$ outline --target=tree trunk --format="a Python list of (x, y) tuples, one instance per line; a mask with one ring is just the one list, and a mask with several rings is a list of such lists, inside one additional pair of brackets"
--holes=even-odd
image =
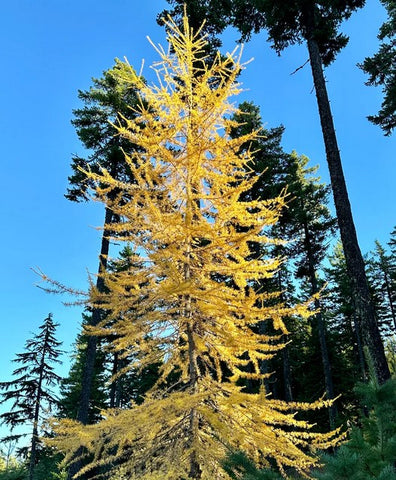
[[(197, 349), (194, 338), (194, 334), (195, 326), (193, 321), (192, 306), (192, 299), (190, 295), (185, 296), (184, 315), (186, 321), (187, 338), (188, 346), (189, 378), (190, 391), (193, 395), (198, 392), (198, 381), (200, 372), (198, 364)], [(192, 225), (196, 219), (193, 210), (193, 203), (200, 209), (200, 200), (193, 201), (192, 196), (196, 189), (191, 180), (191, 174), (188, 167), (186, 186), (186, 205), (185, 224), (187, 232), (191, 231)], [(199, 423), (198, 412), (192, 407), (189, 417), (189, 447), (192, 447), (198, 435)], [(190, 234), (188, 234), (186, 245), (184, 269), (184, 277), (185, 281), (190, 281), (191, 277), (191, 265), (193, 244)], [(190, 456), (190, 469), (188, 477), (195, 480), (200, 480), (202, 476), (202, 472), (199, 461), (197, 457), (196, 451), (193, 447)], [(188, 133), (187, 135), (187, 157), (188, 155)]]
[[(119, 407), (119, 405), (117, 405), (117, 395), (116, 395), (118, 387), (119, 381), (119, 379), (115, 380), (113, 380), (110, 387), (109, 400), (109, 406), (110, 408)], [(112, 375), (112, 376), (116, 375), (119, 369), (118, 352), (114, 352), (113, 356)]]
[(32, 436), (29, 465), (28, 479), (33, 480), (33, 475), (35, 466), (36, 456), (36, 449), (38, 438), (38, 425), (37, 421), (34, 421)]
[[(199, 371), (196, 349), (194, 338), (194, 329), (192, 323), (192, 315), (191, 298), (186, 296), (185, 317), (187, 321), (188, 356), (189, 360), (189, 372), (191, 392), (193, 394), (197, 392)], [(190, 455), (190, 467), (189, 478), (197, 480), (201, 479), (201, 469), (196, 457), (196, 453), (194, 449)], [(198, 425), (199, 421), (197, 413), (195, 409), (192, 409), (190, 413), (190, 423), (189, 427), (190, 441), (192, 444), (197, 435)], [(189, 280), (191, 275), (190, 271), (191, 247), (192, 246), (188, 245), (186, 254), (185, 275), (185, 280)]]
[[(190, 381), (191, 391), (193, 394), (197, 392), (198, 376), (198, 367), (196, 355), (196, 349), (193, 334), (193, 329), (190, 323), (187, 327), (188, 342), (189, 366)], [(201, 479), (201, 469), (194, 448), (190, 455), (190, 467), (189, 478), (196, 480)], [(199, 426), (199, 421), (196, 409), (192, 409), (190, 413), (190, 420), (189, 431), (191, 444), (196, 437)]]
[(32, 436), (30, 455), (28, 476), (29, 480), (33, 480), (33, 475), (35, 466), (36, 458), (36, 450), (38, 438), (38, 419), (37, 421), (35, 420), (34, 422)]
[[(88, 421), (89, 407), (93, 380), (97, 346), (97, 337), (89, 334), (87, 342), (86, 355), (83, 366), (81, 390), (77, 415), (76, 419), (85, 425)], [(113, 218), (113, 211), (108, 207), (105, 208), (105, 216), (104, 227), (101, 243), (101, 249), (99, 259), (98, 275), (96, 283), (96, 287), (99, 292), (104, 292), (104, 281), (102, 275), (106, 269), (110, 243), (109, 239), (110, 231), (106, 229), (106, 225), (110, 224)], [(69, 466), (67, 480), (71, 480), (76, 473), (81, 469), (82, 465), (79, 460)], [(88, 325), (95, 326), (101, 321), (101, 310), (98, 308), (93, 308), (90, 324)], [(76, 456), (80, 456), (82, 452), (80, 449)], [(80, 479), (84, 480), (85, 476), (81, 476)]]
[[(89, 334), (88, 339), (86, 353), (86, 357), (83, 369), (82, 387), (78, 412), (77, 415), (77, 420), (87, 425), (88, 420), (89, 406), (95, 362), (96, 357), (97, 337)], [(104, 292), (104, 281), (102, 275), (105, 271), (107, 267), (107, 261), (110, 243), (109, 239), (110, 231), (105, 227), (102, 237), (100, 254), (99, 259), (98, 275), (96, 285), (97, 290), (100, 292)], [(101, 321), (101, 309), (95, 307), (92, 311), (90, 325), (95, 326)], [(107, 225), (111, 223), (113, 214), (110, 208), (106, 206), (105, 215), (105, 220), (104, 224)]]
[(368, 347), (374, 364), (377, 378), (380, 384), (384, 383), (390, 376), (382, 342), (376, 320), (373, 306), (370, 296), (363, 258), (359, 247), (341, 162), (324, 76), (322, 63), (318, 44), (313, 35), (313, 29), (307, 16), (307, 44), (317, 100), (328, 165), (333, 193), (336, 212), (349, 275), (351, 280), (359, 320), (364, 341)]
[[(283, 368), (284, 390), (285, 399), (288, 403), (293, 401), (291, 378), (290, 357), (289, 351), (289, 347), (287, 344), (282, 351)], [(285, 339), (286, 343), (288, 340), (288, 335)]]
[(42, 390), (43, 376), (45, 361), (45, 345), (47, 345), (48, 340), (49, 332), (47, 327), (46, 333), (44, 341), (44, 350), (41, 357), (40, 362), (40, 371), (35, 402), (35, 408), (33, 422), (32, 438), (31, 443), (28, 477), (29, 480), (33, 480), (33, 476), (35, 465), (36, 459), (36, 455), (37, 443), (39, 439), (38, 430), (38, 426), (40, 410), (41, 398)]
[[(266, 375), (270, 373), (269, 368), (269, 360), (260, 359), (259, 364), (260, 374)], [(264, 379), (264, 385), (265, 393), (267, 394), (271, 394), (276, 398), (273, 393), (271, 388), (271, 384), (269, 378), (266, 376)], [(261, 321), (259, 324), (259, 334), (262, 335), (268, 335), (267, 321)]]
[[(329, 356), (326, 338), (326, 333), (325, 324), (321, 310), (320, 300), (316, 299), (315, 302), (315, 308), (318, 312), (314, 316), (316, 323), (318, 334), (320, 348), (325, 382), (325, 387), (328, 399), (335, 399), (331, 365)], [(315, 262), (313, 256), (310, 233), (306, 222), (304, 222), (303, 229), (304, 227), (305, 244), (308, 263), (309, 280), (311, 285), (311, 294), (314, 295), (319, 292), (316, 276)], [(335, 404), (329, 407), (329, 421), (331, 429), (335, 428), (335, 421), (337, 414), (337, 409)]]
[[(283, 376), (284, 384), (284, 397), (287, 402), (293, 402), (292, 385), (292, 378), (290, 362), (290, 358), (289, 345), (286, 343), (290, 340), (287, 335), (284, 341), (285, 341), (286, 345), (282, 351)], [(278, 289), (281, 293), (280, 298), (282, 302), (285, 301), (283, 293), (284, 289), (282, 284), (282, 280), (281, 269), (278, 269)]]

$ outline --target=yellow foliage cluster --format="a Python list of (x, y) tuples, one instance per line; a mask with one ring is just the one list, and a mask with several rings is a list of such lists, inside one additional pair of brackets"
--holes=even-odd
[[(161, 363), (160, 378), (141, 405), (130, 405), (129, 409), (104, 411), (101, 423), (85, 426), (70, 420), (54, 422), (55, 437), (50, 443), (67, 453), (68, 462), (82, 445), (93, 456), (81, 473), (95, 466), (113, 464), (116, 478), (173, 480), (190, 478), (212, 480), (229, 478), (218, 464), (229, 450), (244, 450), (258, 465), (267, 466), (271, 458), (282, 471), (290, 465), (303, 474), (317, 462), (313, 451), (331, 444), (337, 432), (322, 434), (313, 433), (309, 424), (296, 418), (297, 410), (326, 406), (325, 400), (310, 405), (281, 402), (267, 397), (263, 386), (258, 394), (245, 393), (240, 379), (263, 381), (260, 363), (282, 348), (282, 333), (287, 333), (282, 318), (309, 314), (308, 304), (292, 308), (272, 301), (273, 295), (253, 288), (253, 282), (273, 276), (280, 264), (280, 259), (249, 258), (251, 242), (270, 243), (266, 230), (277, 221), (285, 202), (283, 196), (270, 200), (241, 201), (242, 195), (254, 185), (255, 178), (246, 171), (252, 153), (240, 148), (260, 133), (256, 131), (237, 139), (230, 139), (231, 115), (235, 110), (229, 99), (240, 91), (236, 78), (242, 67), (234, 53), (207, 65), (203, 56), (205, 41), (198, 32), (192, 33), (185, 18), (182, 31), (169, 19), (171, 55), (157, 47), (161, 60), (154, 66), (158, 79), (157, 85), (147, 85), (131, 67), (123, 80), (140, 91), (141, 101), (135, 120), (124, 118), (117, 131), (131, 141), (131, 150), (124, 155), (134, 179), (130, 184), (117, 181), (105, 170), (100, 175), (86, 172), (97, 184), (96, 195), (125, 221), (108, 227), (134, 248), (136, 260), (130, 270), (104, 275), (108, 293), (92, 292), (91, 303), (107, 310), (107, 318), (90, 333), (97, 335), (113, 335), (112, 349), (126, 356), (133, 353), (138, 367)], [(260, 322), (271, 322), (280, 333), (278, 337), (261, 336), (257, 327)], [(117, 198), (109, 200), (108, 191), (118, 192)]]

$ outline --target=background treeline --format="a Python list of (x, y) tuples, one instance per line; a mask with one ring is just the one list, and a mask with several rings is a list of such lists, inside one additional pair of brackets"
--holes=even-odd
[[(263, 129), (260, 138), (242, 147), (256, 152), (247, 172), (260, 178), (245, 195), (250, 199), (270, 199), (286, 191), (288, 200), (282, 216), (271, 233), (279, 242), (266, 250), (255, 244), (251, 244), (251, 256), (257, 258), (283, 257), (284, 261), (273, 277), (256, 285), (257, 289), (281, 293), (278, 299), (290, 306), (315, 296), (314, 312), (308, 320), (291, 317), (286, 319), (291, 341), (274, 359), (261, 362), (262, 373), (272, 373), (265, 382), (266, 391), (274, 398), (289, 401), (314, 401), (324, 394), (335, 403), (326, 410), (305, 414), (324, 432), (337, 426), (351, 427), (350, 441), (336, 452), (327, 454), (323, 470), (312, 474), (321, 479), (355, 479), (378, 478), (384, 480), (396, 478), (394, 463), (396, 456), (396, 389), (391, 378), (396, 372), (396, 226), (385, 246), (376, 241), (363, 260), (364, 273), (359, 271), (359, 245), (351, 245), (355, 236), (352, 216), (342, 208), (349, 204), (345, 184), (340, 190), (339, 175), (334, 174), (334, 165), (341, 165), (335, 136), (329, 130), (326, 100), (319, 78), (323, 68), (330, 64), (348, 40), (337, 31), (340, 23), (365, 3), (357, 1), (302, 2), (264, 2), (260, 8), (255, 2), (187, 2), (187, 12), (193, 29), (207, 19), (206, 29), (214, 49), (219, 46), (218, 34), (231, 22), (246, 41), (253, 32), (266, 28), (274, 48), (279, 52), (294, 42), (306, 41), (311, 61), (332, 185), (322, 184), (314, 161), (297, 152), (285, 152), (282, 147), (283, 127), (264, 129), (258, 106), (251, 102), (242, 103), (235, 118), (240, 124), (230, 135), (237, 137), (258, 128)], [(3, 440), (0, 467), (0, 479), (70, 479), (81, 466), (75, 465), (68, 471), (60, 467), (61, 455), (43, 446), (39, 436), (51, 435), (44, 421), (51, 415), (77, 419), (85, 424), (98, 422), (103, 408), (125, 408), (131, 400), (139, 404), (158, 377), (158, 363), (146, 369), (122, 372), (133, 359), (108, 349), (113, 338), (88, 336), (83, 329), (77, 339), (68, 377), (60, 379), (53, 368), (61, 352), (55, 334), (56, 325), (49, 314), (35, 338), (27, 341), (24, 352), (16, 355), (17, 367), (12, 381), (0, 383), (3, 401), (11, 408), (0, 417), (12, 432)], [(124, 80), (125, 63), (117, 62), (87, 90), (78, 92), (83, 106), (74, 111), (73, 125), (89, 155), (73, 157), (67, 199), (78, 202), (87, 202), (92, 185), (83, 170), (99, 172), (104, 168), (121, 181), (135, 182), (123, 159), (125, 153), (134, 147), (117, 134), (114, 127), (124, 116), (132, 116), (138, 96)], [(394, 66), (395, 3), (389, 0), (383, 2), (389, 13), (389, 21), (382, 27), (379, 38), (383, 42), (377, 55), (363, 63), (362, 68), (370, 75), (369, 84), (384, 86), (384, 102), (378, 115), (369, 118), (389, 135), (395, 125), (395, 89)], [(138, 261), (130, 247), (120, 248), (109, 239), (116, 234), (108, 230), (108, 225), (118, 221), (117, 214), (106, 206), (98, 273), (125, 271)], [(224, 468), (232, 478), (256, 479), (279, 478), (276, 472), (257, 470), (243, 454), (236, 452), (224, 461)], [(95, 326), (107, 315), (103, 309), (93, 308), (83, 312), (82, 326)], [(182, 2), (173, 0), (171, 15), (181, 20)], [(247, 391), (258, 392), (260, 384), (252, 380), (245, 385)], [(101, 293), (106, 290), (100, 274), (94, 287)], [(106, 192), (110, 201), (120, 195), (116, 188)], [(331, 193), (335, 198), (336, 216), (332, 215)], [(370, 332), (378, 333), (378, 342), (373, 344)], [(15, 443), (26, 433), (29, 442)], [(261, 333), (269, 334), (267, 325), (263, 323)], [(82, 478), (89, 478), (100, 473), (94, 471)], [(51, 392), (59, 384), (59, 394)], [(20, 434), (20, 426), (28, 429)]]

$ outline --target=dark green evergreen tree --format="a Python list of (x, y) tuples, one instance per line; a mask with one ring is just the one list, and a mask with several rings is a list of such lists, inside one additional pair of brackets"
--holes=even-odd
[(370, 86), (382, 86), (383, 96), (383, 101), (380, 109), (377, 115), (371, 115), (367, 118), (373, 123), (380, 126), (388, 137), (396, 126), (396, 70), (395, 66), (396, 50), (396, 0), (380, 0), (386, 9), (388, 14), (388, 19), (381, 27), (377, 38), (381, 41), (378, 52), (371, 57), (367, 57), (362, 64), (359, 65), (362, 70), (370, 76), (366, 84)]
[[(92, 87), (86, 91), (79, 91), (79, 97), (84, 104), (83, 108), (74, 110), (74, 118), (72, 122), (83, 145), (90, 153), (86, 158), (74, 155), (72, 163), (73, 174), (69, 178), (70, 187), (66, 195), (69, 200), (78, 202), (85, 201), (89, 198), (89, 191), (92, 186), (84, 171), (90, 170), (96, 172), (106, 168), (113, 178), (131, 181), (131, 175), (124, 161), (124, 151), (131, 153), (131, 143), (119, 136), (114, 125), (122, 124), (124, 115), (132, 116), (133, 112), (130, 108), (138, 102), (136, 91), (130, 87), (129, 83), (123, 79), (123, 71), (129, 67), (124, 63), (117, 61), (115, 66), (103, 73), (103, 77), (99, 79), (94, 78)], [(92, 405), (92, 397), (91, 392), (95, 368), (97, 345), (97, 337), (90, 335), (87, 339), (87, 344), (82, 365), (82, 378), (80, 395), (76, 418), (83, 423), (87, 423), (89, 419), (89, 412)], [(107, 194), (110, 201), (105, 210), (105, 214), (98, 270), (99, 274), (106, 270), (109, 251), (112, 223), (116, 223), (118, 219), (111, 209), (111, 200), (116, 198), (118, 192), (114, 189)], [(104, 313), (100, 308), (93, 308), (90, 317), (90, 325), (98, 325)], [(103, 276), (98, 274), (96, 288), (100, 291), (104, 291)], [(79, 468), (78, 464), (73, 464), (70, 471), (69, 478), (77, 472)]]
[(376, 307), (377, 320), (383, 337), (391, 336), (396, 334), (396, 262), (392, 255), (387, 254), (383, 246), (377, 241), (375, 241), (375, 250), (370, 255), (367, 262), (367, 267), (369, 279), (373, 290), (373, 297), (375, 301)]
[(252, 461), (248, 459), (244, 453), (240, 452), (236, 452), (229, 455), (223, 462), (223, 467), (226, 472), (231, 478), (233, 480), (280, 480), (283, 478), (277, 473), (269, 469), (258, 469)]
[(247, 143), (242, 146), (242, 150), (250, 150), (255, 152), (252, 160), (247, 167), (251, 174), (259, 177), (251, 190), (245, 195), (251, 198), (258, 198), (259, 195), (269, 199), (281, 193), (285, 188), (287, 166), (290, 160), (288, 155), (283, 149), (281, 145), (282, 138), (284, 131), (284, 127), (280, 126), (268, 129), (263, 127), (260, 111), (259, 107), (252, 102), (242, 102), (238, 107), (238, 112), (234, 114), (233, 120), (239, 124), (231, 129), (230, 133), (231, 137), (236, 138), (256, 130), (260, 130), (261, 135), (252, 142)]
[(3, 471), (0, 471), (0, 480), (25, 480), (26, 478), (27, 472), (24, 466), (22, 465), (17, 465), (19, 466), (14, 466), (7, 469)]
[(189, 20), (189, 24), (193, 31), (198, 32), (202, 25), (203, 19), (206, 19), (206, 25), (203, 31), (207, 36), (208, 42), (202, 55), (208, 59), (208, 63), (217, 55), (217, 51), (221, 45), (221, 42), (217, 36), (218, 33), (224, 30), (227, 26), (227, 20), (219, 18), (217, 9), (217, 5), (210, 1), (204, 0), (189, 0), (188, 2), (167, 0), (173, 6), (172, 10), (165, 9), (157, 17), (158, 24), (162, 26), (166, 26), (164, 22), (170, 16), (174, 19), (182, 19), (185, 10)]
[[(297, 318), (289, 317), (285, 319), (285, 324), (289, 334), (284, 336), (285, 346), (277, 357), (274, 357), (270, 371), (282, 372), (276, 383), (271, 379), (271, 382), (273, 386), (271, 390), (275, 398), (282, 398), (287, 401), (295, 401), (298, 394), (296, 391), (296, 384), (298, 381), (295, 376), (296, 357), (301, 361), (302, 337), (306, 332), (303, 328), (307, 326), (307, 321)], [(291, 271), (290, 261), (282, 265), (274, 278), (273, 286), (269, 285), (270, 289), (280, 292), (279, 300), (288, 307), (296, 304), (299, 300), (296, 295), (295, 280)], [(284, 246), (280, 245), (274, 248), (274, 253), (283, 257), (288, 249)]]
[(326, 322), (329, 338), (329, 344), (331, 351), (334, 383), (337, 387), (337, 394), (342, 394), (338, 402), (339, 412), (343, 418), (350, 419), (357, 416), (357, 399), (353, 389), (357, 379), (364, 380), (366, 376), (366, 368), (363, 347), (362, 335), (357, 317), (351, 284), (341, 243), (337, 243), (332, 254), (328, 258), (329, 265), (324, 269), (324, 278), (327, 283), (327, 287), (321, 298), (323, 312)]
[[(88, 336), (84, 331), (84, 327), (90, 323), (90, 314), (83, 314), (83, 331), (78, 336), (74, 346), (74, 351), (71, 365), (68, 376), (63, 379), (60, 386), (60, 395), (58, 415), (63, 418), (76, 418), (79, 406), (79, 401), (81, 396), (83, 372), (87, 354)], [(88, 414), (88, 423), (94, 423), (100, 419), (100, 409), (106, 408), (108, 399), (108, 393), (105, 387), (106, 382), (108, 379), (104, 366), (106, 362), (106, 355), (101, 347), (96, 352), (94, 370), (92, 380), (91, 391)]]
[[(304, 156), (300, 157), (295, 154), (285, 154), (280, 145), (282, 129), (268, 131), (264, 130), (261, 138), (246, 147), (256, 152), (254, 159), (249, 167), (253, 175), (260, 175), (253, 189), (245, 194), (250, 198), (271, 198), (287, 188), (290, 200), (272, 234), (288, 243), (275, 246), (271, 254), (282, 257), (287, 257), (298, 266), (298, 277), (308, 278), (311, 284), (310, 295), (318, 292), (316, 273), (325, 255), (328, 238), (334, 233), (335, 221), (331, 216), (327, 206), (330, 188), (320, 184), (313, 175), (318, 167), (307, 168), (308, 159)], [(307, 324), (302, 325), (293, 318), (287, 322), (288, 329), (293, 332), (293, 342), (281, 351), (281, 364), (276, 367), (267, 365), (265, 370), (283, 372), (283, 376), (268, 382), (267, 390), (279, 398), (283, 398), (289, 401), (293, 400), (292, 358), (296, 364), (301, 363), (303, 343), (307, 341)], [(283, 264), (275, 277), (266, 281), (260, 288), (276, 292), (282, 292), (279, 299), (290, 306), (297, 301), (294, 292), (295, 281), (290, 273), (291, 265)], [(242, 123), (234, 133), (241, 135), (253, 130), (263, 128), (258, 107), (250, 103), (239, 105), (240, 111), (235, 118)], [(320, 340), (322, 362), (324, 366), (327, 393), (330, 398), (334, 398), (334, 389), (332, 384), (331, 369), (326, 343), (324, 323), (321, 314), (317, 314), (315, 325), (316, 338)], [(331, 410), (331, 422), (334, 423), (335, 411)], [(266, 252), (255, 252), (259, 255)]]
[(396, 379), (391, 379), (380, 386), (372, 369), (370, 381), (365, 384), (358, 384), (357, 391), (362, 399), (362, 406), (365, 412), (361, 417), (361, 425), (352, 428), (350, 440), (338, 450), (334, 456), (324, 456), (325, 463), (322, 471), (315, 476), (318, 480), (369, 480), (373, 479), (382, 480), (396, 480), (396, 470), (395, 466), (396, 452)]
[(38, 458), (33, 477), (33, 480), (66, 480), (67, 474), (67, 470), (62, 466), (63, 455), (59, 452), (55, 451), (53, 448), (49, 448), (44, 446), (44, 447), (40, 449)]
[(80, 202), (89, 200), (90, 190), (94, 185), (84, 172), (88, 170), (98, 173), (103, 169), (107, 170), (119, 180), (131, 180), (131, 175), (124, 159), (124, 151), (131, 152), (131, 143), (119, 135), (115, 125), (123, 124), (123, 118), (133, 116), (131, 109), (139, 101), (136, 92), (124, 78), (125, 71), (129, 68), (126, 63), (116, 59), (115, 64), (111, 69), (104, 71), (101, 78), (92, 78), (93, 85), (86, 91), (78, 90), (78, 97), (85, 106), (81, 108), (73, 110), (74, 118), (71, 123), (75, 127), (78, 137), (83, 145), (90, 153), (86, 158), (78, 155), (73, 156), (71, 166), (73, 173), (68, 179), (70, 185), (65, 196), (69, 201)]
[(287, 0), (283, 1), (267, 0), (259, 2), (252, 0), (167, 0), (174, 8), (169, 12), (180, 20), (180, 5), (185, 2), (190, 8), (186, 11), (198, 24), (207, 18), (199, 16), (206, 11), (212, 11), (210, 28), (212, 33), (221, 33), (226, 25), (233, 25), (240, 31), (243, 40), (248, 40), (253, 32), (257, 33), (263, 28), (267, 29), (273, 48), (280, 54), (287, 46), (297, 43), (306, 43), (308, 49), (326, 152), (337, 217), (349, 273), (354, 293), (356, 307), (365, 342), (368, 346), (375, 365), (376, 373), (381, 382), (386, 381), (390, 375), (379, 331), (376, 322), (374, 309), (365, 272), (364, 262), (358, 243), (342, 166), (324, 75), (323, 68), (329, 65), (335, 58), (338, 52), (346, 45), (348, 38), (337, 31), (341, 22), (350, 17), (353, 12), (364, 5), (364, 0), (323, 0), (319, 1), (307, 0)]
[[(309, 286), (308, 291), (310, 296), (318, 295), (320, 288), (320, 282), (317, 274), (326, 255), (329, 240), (334, 235), (336, 224), (335, 220), (331, 215), (328, 207), (330, 188), (323, 184), (319, 183), (319, 178), (315, 176), (319, 166), (312, 167), (308, 166), (309, 159), (304, 156), (298, 156), (294, 152), (291, 156), (292, 160), (286, 181), (291, 198), (288, 215), (290, 219), (288, 226), (295, 240), (292, 244), (292, 249), (294, 253), (296, 272), (296, 277), (307, 281)], [(312, 331), (319, 348), (323, 370), (324, 384), (328, 398), (335, 398), (331, 364), (326, 336), (326, 328), (320, 298), (315, 298), (315, 307), (317, 312), (312, 318)], [(334, 404), (329, 410), (329, 416), (331, 427), (335, 425), (336, 408)]]
[[(396, 291), (395, 293), (396, 287), (396, 226), (391, 233), (390, 238), (388, 244), (389, 249), (389, 253), (387, 257), (387, 261), (389, 264), (389, 277), (390, 291), (389, 296), (392, 300), (392, 314), (394, 319), (393, 313), (396, 308)], [(396, 329), (396, 322), (395, 327)]]
[(28, 479), (33, 480), (33, 476), (37, 458), (37, 452), (40, 445), (39, 437), (44, 413), (50, 411), (57, 405), (58, 401), (52, 390), (62, 378), (54, 372), (54, 364), (60, 363), (59, 357), (62, 352), (59, 348), (62, 343), (56, 340), (55, 333), (57, 325), (53, 321), (52, 315), (50, 313), (39, 328), (39, 333), (25, 343), (25, 351), (16, 355), (15, 362), (21, 365), (13, 371), (14, 379), (8, 382), (0, 382), (1, 402), (12, 401), (11, 410), (0, 415), (0, 421), (11, 429), (11, 433), (16, 427), (31, 424), (32, 430), (28, 433), (16, 433), (6, 437), (3, 441), (20, 438), (24, 436), (30, 436), (30, 442), (28, 454), (29, 460)]
[[(246, 192), (243, 198), (249, 199), (271, 199), (281, 194), (287, 187), (287, 178), (292, 162), (292, 157), (284, 151), (281, 145), (282, 135), (284, 130), (282, 126), (268, 129), (263, 128), (259, 108), (251, 102), (245, 102), (239, 105), (239, 112), (233, 116), (239, 126), (231, 130), (231, 136), (239, 137), (255, 130), (261, 130), (262, 135), (252, 143), (244, 145), (241, 149), (249, 149), (255, 152), (253, 159), (247, 167), (250, 174), (256, 176), (257, 180), (252, 189)], [(282, 398), (288, 401), (293, 399), (292, 374), (290, 362), (290, 356), (295, 344), (287, 345), (282, 351), (279, 358), (268, 361), (263, 361), (261, 366), (263, 373), (269, 373), (275, 370), (283, 374), (275, 378), (268, 378), (265, 387), (267, 392), (272, 394), (276, 398)], [(295, 304), (294, 289), (289, 266), (285, 261), (274, 278), (261, 281), (255, 286), (259, 289), (281, 293), (274, 301), (284, 303), (289, 306)], [(293, 258), (293, 249), (283, 245), (277, 245), (270, 251), (262, 251), (258, 245), (251, 245), (252, 255), (266, 257), (264, 256), (287, 258)], [(274, 237), (287, 241), (291, 239), (289, 226), (291, 218), (288, 207), (284, 211), (280, 221), (272, 233)], [(285, 319), (288, 327), (293, 333), (294, 339), (294, 319)], [(269, 334), (264, 330), (269, 327), (263, 322), (262, 327), (262, 334)], [(249, 388), (254, 388), (251, 384)]]
[(394, 263), (396, 260), (396, 226), (391, 233), (390, 235), (390, 239), (388, 243), (389, 248), (391, 252), (392, 260)]
[[(79, 334), (75, 343), (71, 366), (67, 377), (62, 380), (61, 384), (58, 416), (62, 418), (77, 418), (83, 384), (83, 375), (86, 362), (87, 348), (89, 336), (84, 329), (90, 324), (90, 314), (83, 314), (83, 325), (82, 332)], [(100, 337), (96, 339), (97, 345), (91, 387), (87, 421), (88, 424), (97, 423), (101, 418), (101, 410), (110, 407), (120, 407), (125, 406), (120, 403), (115, 403), (112, 400), (112, 383), (110, 383), (111, 374), (112, 358), (111, 353), (106, 351), (106, 339)], [(84, 474), (84, 478), (91, 479), (102, 472), (95, 470)], [(71, 479), (75, 472), (73, 467), (69, 468), (67, 474), (67, 478)], [(125, 404), (130, 400), (125, 400)]]
[[(281, 292), (276, 301), (281, 301), (290, 306), (297, 302), (295, 290), (296, 281), (291, 272), (297, 262), (300, 277), (308, 277), (316, 283), (315, 272), (323, 258), (327, 249), (322, 244), (327, 242), (327, 237), (333, 233), (335, 222), (331, 217), (326, 205), (329, 189), (315, 182), (315, 178), (309, 178), (315, 169), (306, 168), (307, 158), (285, 153), (280, 144), (283, 131), (282, 126), (277, 129), (263, 130), (263, 135), (252, 144), (244, 146), (255, 152), (254, 158), (248, 167), (252, 175), (257, 175), (258, 179), (253, 189), (245, 194), (250, 198), (272, 198), (286, 189), (289, 195), (288, 208), (285, 208), (282, 216), (272, 232), (273, 236), (287, 243), (275, 245), (271, 252), (256, 251), (252, 245), (252, 254), (264, 256), (269, 254), (289, 259), (279, 269), (277, 275), (260, 283), (256, 288), (263, 288), (267, 291)], [(294, 398), (293, 389), (300, 400), (307, 400), (307, 386), (303, 380), (294, 377), (293, 373), (294, 369), (305, 377), (305, 371), (300, 366), (307, 351), (306, 346), (309, 341), (311, 328), (307, 322), (291, 318), (286, 320), (287, 327), (292, 334), (293, 341), (284, 348), (279, 356), (269, 362), (263, 362), (263, 371), (268, 372), (275, 371), (283, 373), (267, 380), (265, 389), (276, 398), (281, 398), (290, 401)], [(246, 102), (239, 106), (240, 112), (234, 117), (241, 124), (233, 134), (242, 135), (256, 129), (263, 129), (258, 107)], [(321, 327), (321, 344), (324, 349), (326, 372), (330, 371), (323, 324)], [(331, 381), (331, 373), (328, 373), (326, 383), (330, 398), (334, 397)], [(322, 383), (316, 375), (313, 382), (317, 393), (317, 385)], [(316, 293), (318, 289), (315, 283), (315, 288), (310, 288), (309, 295)], [(323, 378), (323, 373), (319, 372), (319, 378)], [(319, 349), (319, 363), (321, 358)], [(311, 366), (308, 371), (313, 372)], [(289, 337), (285, 336), (286, 343)], [(316, 333), (317, 343), (319, 337)], [(323, 390), (317, 394), (322, 395)]]
[[(108, 400), (108, 406), (111, 408), (127, 408), (131, 401), (137, 404), (141, 403), (144, 395), (155, 383), (158, 379), (159, 369), (160, 364), (154, 364), (140, 370), (138, 366), (130, 367), (137, 364), (134, 352), (125, 351), (111, 348), (113, 338), (104, 337), (102, 340), (105, 345), (105, 349), (108, 354), (107, 362), (109, 371), (107, 384), (108, 388), (107, 396)], [(116, 276), (118, 273), (136, 269), (142, 262), (141, 258), (137, 255), (129, 245), (128, 245), (119, 252), (118, 258), (109, 261), (108, 267), (109, 277)]]

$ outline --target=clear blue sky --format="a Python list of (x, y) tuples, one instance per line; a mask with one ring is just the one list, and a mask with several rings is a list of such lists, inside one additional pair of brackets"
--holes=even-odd
[[(8, 379), (13, 367), (10, 361), (50, 311), (61, 325), (57, 333), (66, 350), (70, 351), (81, 321), (81, 309), (62, 307), (62, 298), (48, 295), (33, 285), (38, 279), (29, 268), (38, 266), (51, 277), (76, 288), (87, 288), (87, 271), (96, 272), (100, 233), (95, 228), (103, 223), (102, 205), (74, 204), (64, 198), (72, 153), (83, 153), (71, 123), (72, 109), (80, 106), (76, 90), (89, 88), (91, 77), (100, 77), (102, 71), (111, 67), (115, 57), (127, 57), (130, 63), (138, 68), (144, 57), (146, 75), (150, 76), (148, 66), (157, 58), (145, 35), (165, 45), (164, 31), (156, 25), (155, 17), (166, 5), (165, 0), (147, 0), (140, 2), (129, 0), (64, 0), (13, 0), (2, 3), (0, 35), (2, 73), (0, 77), (1, 186), (0, 190), (2, 273), (0, 277), (2, 335), (0, 339), (0, 381)], [(376, 51), (378, 28), (386, 16), (378, 0), (368, 0), (366, 8), (355, 14), (344, 26), (343, 31), (351, 35), (350, 42), (326, 73), (330, 97), (351, 201), (362, 250), (366, 252), (372, 248), (375, 238), (385, 243), (396, 221), (395, 209), (396, 137), (385, 138), (379, 128), (368, 123), (366, 116), (377, 112), (381, 99), (381, 90), (364, 86), (365, 76), (355, 65)], [(294, 75), (289, 75), (307, 60), (307, 52), (304, 46), (289, 48), (280, 58), (270, 49), (264, 31), (244, 47), (244, 59), (255, 58), (241, 77), (245, 90), (239, 100), (252, 100), (259, 105), (267, 128), (283, 124), (286, 128), (283, 145), (286, 151), (296, 150), (321, 166), (320, 173), (326, 182), (328, 175), (311, 76), (308, 64)], [(236, 33), (227, 30), (223, 50), (233, 50)]]

